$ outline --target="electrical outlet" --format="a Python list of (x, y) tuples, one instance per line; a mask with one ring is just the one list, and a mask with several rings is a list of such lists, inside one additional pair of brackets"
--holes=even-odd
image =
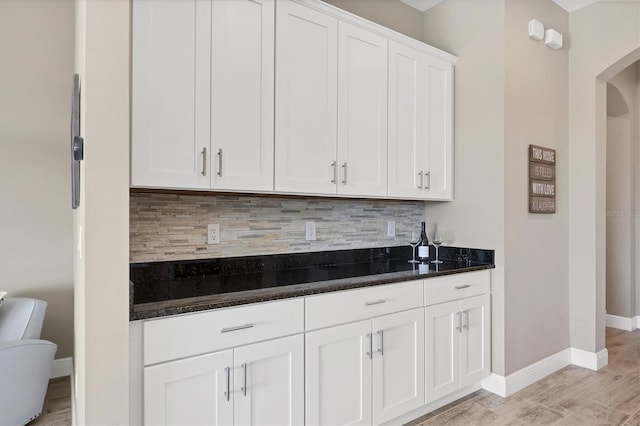
[(305, 239), (308, 241), (315, 241), (316, 239), (316, 223), (314, 222), (306, 222), (306, 234)]
[(395, 221), (388, 221), (387, 225), (387, 237), (395, 237), (396, 233)]
[(207, 243), (210, 244), (219, 244), (220, 242), (220, 225), (218, 224), (209, 224), (208, 226)]

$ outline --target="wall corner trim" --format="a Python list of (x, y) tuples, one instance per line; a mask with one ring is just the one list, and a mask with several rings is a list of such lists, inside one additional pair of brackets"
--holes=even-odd
[(631, 331), (638, 327), (638, 320), (640, 316), (629, 318), (610, 314), (606, 314), (605, 318), (606, 322), (606, 327), (609, 327), (629, 331)]
[(73, 361), (72, 357), (67, 357), (65, 358), (55, 359), (52, 364), (50, 379), (57, 378), (62, 377), (71, 376), (73, 371)]
[(574, 365), (590, 369), (596, 371), (602, 368), (608, 364), (608, 352), (606, 348), (596, 353), (574, 348), (567, 348), (521, 369), (505, 377), (497, 374), (493, 373), (481, 382), (482, 388), (502, 397), (507, 397), (532, 384), (569, 365)]

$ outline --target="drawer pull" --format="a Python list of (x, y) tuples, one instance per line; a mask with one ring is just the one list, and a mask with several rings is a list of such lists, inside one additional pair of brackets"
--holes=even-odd
[(226, 385), (226, 389), (224, 393), (224, 397), (225, 396), (227, 401), (230, 401), (230, 367), (225, 367)]
[(244, 325), (233, 327), (224, 328), (219, 332), (224, 333), (231, 332), (241, 330), (250, 328), (254, 327), (254, 324), (246, 324)]
[(372, 359), (373, 355), (373, 340), (372, 335), (371, 333), (367, 333), (368, 343), (369, 348), (366, 354), (369, 358), (370, 359)]
[(380, 345), (377, 351), (382, 356), (384, 356), (384, 337), (383, 330), (379, 330), (377, 333), (379, 334), (380, 340)]
[(241, 389), (242, 393), (243, 391), (243, 396), (246, 397), (247, 393), (247, 364), (245, 363), (242, 364), (243, 372), (243, 385)]
[(457, 312), (456, 314), (458, 321), (458, 326), (456, 326), (456, 331), (460, 332), (461, 334), (462, 330), (462, 316), (461, 312)]
[(386, 300), (382, 299), (380, 300), (368, 302), (365, 302), (366, 307), (367, 306), (369, 306), (385, 303), (388, 301)]
[(458, 290), (461, 289), (463, 289), (471, 287), (470, 285), (463, 285), (459, 286), (455, 286), (454, 288)]

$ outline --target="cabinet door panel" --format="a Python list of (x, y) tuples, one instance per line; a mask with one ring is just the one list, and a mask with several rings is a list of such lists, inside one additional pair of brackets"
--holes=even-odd
[(211, 151), (210, 158), (213, 168), (212, 187), (222, 189), (259, 190), (273, 190), (274, 53), (274, 0), (217, 0), (212, 2), (211, 117)]
[(336, 160), (337, 94), (337, 20), (321, 13), (292, 2), (286, 0), (278, 2), (276, 34), (276, 104), (275, 191), (290, 192), (335, 193), (334, 172), (332, 165)]
[(461, 303), (461, 311), (463, 312), (464, 330), (462, 334), (461, 351), (461, 385), (464, 386), (477, 383), (490, 374), (490, 295), (485, 295), (462, 300)]
[(210, 2), (195, 0), (179, 0), (153, 1), (137, 0), (133, 2), (132, 49), (132, 137), (131, 184), (135, 186), (200, 189), (210, 187), (210, 168), (205, 169), (204, 148), (209, 149), (210, 77)]
[[(170, 362), (144, 368), (144, 413), (146, 425), (229, 425), (233, 423), (233, 397), (227, 398), (225, 394), (227, 388), (227, 376), (225, 368), (231, 368), (233, 364), (233, 355), (232, 350)], [(232, 382), (228, 387), (232, 390)], [(229, 374), (229, 381), (233, 379)]]
[(387, 39), (341, 21), (339, 25), (338, 96), (338, 163), (341, 169), (338, 190), (339, 194), (382, 196), (387, 194), (387, 71), (388, 43)]
[[(235, 403), (234, 416), (236, 425), (302, 425), (304, 421), (304, 338), (302, 334), (294, 336), (272, 340), (235, 349), (234, 386)], [(243, 390), (246, 381), (246, 391)]]
[(459, 389), (460, 385), (460, 332), (458, 328), (460, 324), (459, 310), (460, 302), (456, 301), (427, 307), (425, 311), (426, 343), (426, 402), (429, 403)]
[(374, 318), (373, 323), (374, 349), (373, 378), (373, 424), (380, 424), (420, 407), (425, 403), (424, 392), (424, 308)]
[(428, 126), (426, 150), (423, 154), (423, 168), (428, 175), (425, 179), (425, 192), (426, 198), (441, 199), (453, 199), (453, 65), (432, 57), (426, 56), (424, 75), (426, 91), (427, 113), (425, 117)]
[(306, 402), (306, 425), (371, 425), (371, 360), (367, 354), (370, 349), (369, 335), (372, 323), (368, 320), (307, 333), (305, 346), (306, 360), (305, 370)]
[(424, 54), (416, 50), (393, 42), (389, 42), (389, 110), (388, 123), (389, 127), (388, 164), (388, 196), (419, 198), (423, 197), (422, 180), (419, 174), (422, 170), (423, 146), (426, 142), (426, 105), (424, 101)]

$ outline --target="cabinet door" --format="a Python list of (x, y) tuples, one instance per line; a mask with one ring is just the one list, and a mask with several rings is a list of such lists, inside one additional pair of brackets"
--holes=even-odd
[(340, 167), (338, 189), (338, 194), (380, 196), (387, 195), (387, 75), (388, 41), (384, 38), (344, 22), (339, 22), (338, 52), (338, 163)]
[(427, 127), (427, 138), (422, 160), (425, 177), (425, 197), (429, 199), (446, 200), (453, 200), (453, 71), (453, 67), (450, 63), (425, 55), (425, 63), (423, 76), (425, 80), (427, 113), (424, 117)]
[(463, 328), (461, 347), (461, 386), (465, 386), (478, 383), (490, 374), (490, 295), (484, 295), (462, 300), (461, 305)]
[(422, 170), (423, 146), (426, 142), (426, 104), (424, 100), (424, 53), (390, 41), (389, 46), (389, 89), (388, 123), (389, 129), (388, 138), (388, 196), (422, 198), (424, 178)]
[(232, 378), (230, 371), (233, 365), (233, 350), (189, 358), (148, 367), (144, 368), (144, 419), (146, 425), (229, 425), (233, 423), (233, 396), (227, 393), (227, 389), (233, 389)]
[(211, 65), (211, 140), (210, 161), (212, 165), (212, 187), (217, 189), (273, 191), (274, 50), (274, 0), (217, 0), (212, 2)]
[(234, 356), (235, 361), (234, 374), (234, 392), (235, 398), (234, 417), (236, 425), (302, 425), (304, 421), (304, 338), (301, 334), (294, 336), (272, 340), (235, 349)]
[(132, 33), (132, 129), (131, 182), (133, 186), (200, 189), (210, 187), (210, 169), (206, 158), (210, 145), (210, 23), (211, 2), (198, 0), (177, 0), (157, 1), (135, 0), (133, 4)]
[(460, 302), (456, 301), (427, 307), (425, 311), (426, 345), (426, 402), (430, 403), (460, 388), (460, 332), (461, 328)]
[(321, 13), (288, 0), (278, 1), (277, 13), (276, 46), (275, 190), (282, 192), (336, 193), (335, 178), (336, 174), (337, 80), (337, 20)]
[(370, 355), (371, 345), (371, 321), (367, 320), (307, 333), (305, 346), (306, 360), (305, 368), (306, 392), (306, 425), (371, 425), (371, 379), (372, 371)]
[(373, 424), (381, 424), (420, 407), (425, 404), (424, 369), (424, 308), (411, 310), (373, 319), (374, 352), (373, 363)]

